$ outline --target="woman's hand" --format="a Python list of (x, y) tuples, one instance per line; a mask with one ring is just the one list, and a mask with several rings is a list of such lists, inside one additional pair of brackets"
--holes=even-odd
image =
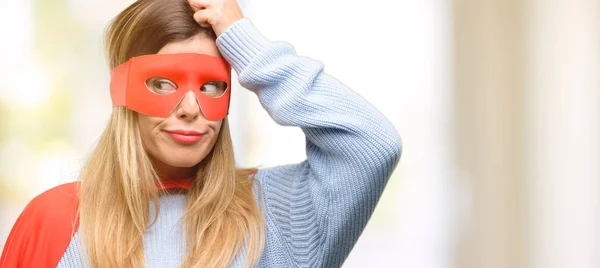
[(230, 26), (230, 25), (244, 17), (236, 0), (187, 0), (195, 13), (193, 17), (195, 21), (199, 23), (203, 27), (212, 27), (217, 37)]

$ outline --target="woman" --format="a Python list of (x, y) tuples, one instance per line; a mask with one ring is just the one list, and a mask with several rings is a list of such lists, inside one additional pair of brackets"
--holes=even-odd
[[(244, 18), (235, 0), (138, 0), (118, 15), (107, 31), (107, 51), (111, 72), (111, 97), (114, 109), (107, 127), (77, 182), (60, 185), (34, 198), (16, 221), (3, 251), (0, 267), (256, 267), (340, 267), (367, 223), (391, 174), (400, 159), (401, 143), (398, 134), (386, 118), (360, 96), (324, 72), (321, 62), (297, 56), (290, 44), (269, 41), (259, 33), (248, 19)], [(227, 116), (229, 106), (231, 66), (238, 73), (240, 84), (257, 94), (262, 105), (276, 122), (282, 125), (301, 127), (306, 137), (307, 159), (299, 163), (258, 170), (240, 170), (235, 167)]]

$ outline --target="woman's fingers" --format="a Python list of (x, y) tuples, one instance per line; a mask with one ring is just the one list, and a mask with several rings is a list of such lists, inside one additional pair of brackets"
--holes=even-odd
[(194, 12), (204, 9), (210, 6), (211, 1), (209, 0), (188, 0), (188, 2), (192, 8)]
[(212, 27), (213, 24), (212, 24), (210, 20), (212, 16), (208, 13), (212, 12), (208, 9), (203, 9), (194, 13), (193, 17), (196, 22), (202, 27)]
[(233, 23), (243, 18), (243, 15), (236, 0), (188, 0), (188, 2), (195, 12), (193, 16), (195, 21), (199, 23), (203, 27), (211, 27), (217, 36), (218, 36)]

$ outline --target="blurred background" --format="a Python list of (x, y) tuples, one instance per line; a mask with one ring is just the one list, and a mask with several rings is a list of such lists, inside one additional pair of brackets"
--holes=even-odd
[[(485, 0), (321, 1), (239, 0), (245, 14), (269, 40), (290, 42), (300, 55), (323, 61), (326, 71), (366, 98), (392, 121), (403, 138), (404, 153), (367, 227), (343, 267), (410, 267), (519, 268), (600, 267), (600, 0)], [(102, 47), (103, 32), (110, 19), (130, 4), (133, 0), (0, 0), (0, 249), (4, 246), (8, 233), (22, 209), (35, 196), (52, 187), (76, 179), (79, 170), (105, 126), (110, 115), (109, 74)], [(238, 166), (266, 167), (301, 161), (305, 157), (303, 132), (296, 128), (279, 126), (272, 121), (253, 94), (234, 83), (230, 116)]]

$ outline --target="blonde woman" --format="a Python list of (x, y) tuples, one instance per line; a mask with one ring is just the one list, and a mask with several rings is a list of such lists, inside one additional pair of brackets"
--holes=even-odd
[[(291, 44), (268, 41), (242, 13), (235, 0), (139, 0), (120, 13), (111, 23), (107, 32), (106, 46), (111, 72), (110, 94), (114, 106), (110, 121), (77, 182), (60, 185), (39, 195), (28, 204), (13, 227), (0, 259), (0, 268), (25, 267), (340, 267), (366, 225), (401, 154), (401, 141), (395, 129), (383, 115), (360, 96), (324, 72), (320, 62), (296, 55)], [(299, 163), (263, 169), (236, 170), (227, 118), (231, 88), (230, 76), (232, 67), (239, 74), (239, 83), (256, 94), (262, 105), (276, 122), (282, 125), (300, 127), (305, 134), (307, 159)]]

